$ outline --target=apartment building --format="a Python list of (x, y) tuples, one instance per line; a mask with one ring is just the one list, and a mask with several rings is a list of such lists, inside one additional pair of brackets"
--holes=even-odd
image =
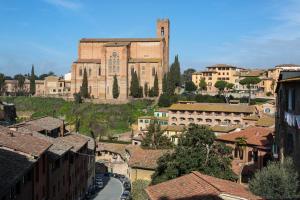
[(276, 106), (277, 110), (275, 118), (276, 122), (276, 142), (279, 148), (278, 152), (276, 148), (274, 151), (276, 158), (278, 154), (280, 160), (288, 156), (292, 157), (297, 168), (300, 172), (300, 162), (299, 158), (300, 154), (300, 141), (299, 143), (300, 126), (300, 70), (296, 71), (288, 70), (290, 71), (281, 71), (279, 77), (276, 90), (277, 98)]
[(254, 127), (249, 127), (243, 130), (222, 135), (219, 135), (216, 140), (224, 143), (233, 149), (232, 154), (233, 158), (232, 165), (232, 169), (239, 178), (239, 182), (248, 182), (255, 172), (265, 166), (272, 158), (272, 153), (273, 137), (274, 129), (270, 128), (260, 127), (256, 127), (252, 126)]
[[(38, 119), (13, 125), (6, 128), (0, 126), (0, 151), (2, 148), (9, 149), (14, 149), (13, 153), (25, 158), (20, 166), (24, 166), (25, 174), (27, 173), (28, 169), (32, 169), (32, 179), (28, 176), (28, 184), (24, 186), (24, 175), (14, 172), (18, 179), (23, 181), (17, 185), (13, 182), (3, 193), (6, 197), (2, 197), (2, 192), (0, 192), (0, 199), (7, 200), (15, 199), (16, 194), (21, 197), (18, 199), (25, 199), (38, 200), (42, 199), (57, 200), (69, 200), (82, 199), (89, 186), (93, 183), (94, 179), (95, 163), (94, 158), (95, 146), (91, 146), (94, 141), (92, 138), (75, 133), (67, 133), (61, 130), (63, 121), (48, 117)], [(46, 144), (49, 146), (42, 153), (38, 154)], [(25, 188), (23, 193), (20, 188)], [(1, 178), (6, 176), (1, 174)]]
[(196, 84), (194, 85), (199, 86), (201, 79), (204, 79), (207, 84), (207, 92), (212, 93), (214, 93), (218, 91), (214, 86), (215, 84), (218, 80), (222, 80), (226, 81), (230, 83), (236, 84), (237, 81), (239, 77), (238, 76), (238, 72), (242, 70), (242, 69), (235, 66), (224, 64), (218, 64), (207, 67), (207, 70), (193, 73), (192, 76), (192, 81)]
[(251, 106), (244, 104), (237, 104), (215, 103), (192, 103), (186, 104), (178, 103), (172, 105), (169, 109), (169, 125), (174, 125), (187, 126), (192, 123), (196, 124), (207, 125), (213, 126), (222, 124), (223, 125), (238, 125), (247, 126), (243, 118), (248, 116), (255, 115), (257, 112), (255, 106)]

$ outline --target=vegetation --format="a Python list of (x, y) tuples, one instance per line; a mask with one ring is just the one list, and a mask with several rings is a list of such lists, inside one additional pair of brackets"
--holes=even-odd
[(158, 95), (159, 97), (159, 93), (158, 78), (157, 73), (156, 71), (155, 76), (153, 90), (153, 96), (157, 97)]
[(30, 78), (30, 94), (33, 95), (34, 95), (36, 91), (35, 92), (36, 88), (35, 89), (36, 85), (35, 87), (35, 81), (36, 77), (34, 71), (34, 65), (32, 65), (31, 73)]
[(143, 97), (143, 89), (140, 85), (138, 77), (136, 71), (133, 70), (135, 69), (132, 69), (131, 74), (131, 80), (130, 91), (130, 95), (134, 98), (139, 98)]
[(162, 92), (163, 94), (167, 94), (168, 92), (168, 83), (167, 74), (164, 74), (164, 76), (162, 82)]
[(161, 107), (168, 107), (172, 105), (172, 104), (177, 102), (178, 100), (178, 96), (176, 95), (169, 96), (168, 94), (161, 94), (158, 101), (158, 106)]
[(14, 79), (18, 81), (18, 91), (20, 92), (24, 92), (24, 90), (25, 78), (26, 77), (21, 74), (18, 74), (14, 76)]
[(44, 80), (46, 77), (51, 76), (55, 76), (55, 73), (51, 71), (50, 72), (42, 74), (37, 78), (40, 80)]
[(189, 81), (185, 83), (185, 90), (189, 92), (193, 92), (197, 90), (197, 86), (193, 83), (195, 82)]
[(207, 84), (204, 78), (201, 78), (199, 85), (199, 88), (200, 92), (207, 90)]
[(143, 148), (158, 149), (166, 149), (171, 148), (173, 147), (173, 143), (171, 141), (167, 136), (163, 135), (163, 131), (162, 131), (160, 126), (158, 123), (158, 121), (154, 120), (154, 122), (149, 125), (148, 130), (144, 139), (142, 142), (142, 146)]
[(231, 169), (231, 155), (232, 149), (224, 145), (225, 144), (215, 142), (215, 136), (213, 132), (205, 126), (198, 125), (192, 124), (188, 129), (186, 133), (182, 135), (179, 139), (179, 144), (175, 147), (174, 152), (161, 157), (158, 162), (158, 166), (154, 173), (152, 177), (152, 184), (155, 184), (184, 175), (196, 170), (208, 175), (224, 179), (231, 180), (236, 180), (237, 177), (234, 174)]
[(148, 200), (148, 196), (145, 190), (146, 188), (150, 183), (149, 181), (143, 180), (137, 180), (132, 183), (132, 199), (135, 200)]
[(145, 82), (144, 87), (144, 96), (147, 97), (149, 96), (148, 84), (149, 83)]
[(298, 174), (294, 166), (292, 159), (288, 158), (281, 163), (277, 162), (272, 162), (268, 164), (268, 166), (257, 172), (254, 177), (250, 182), (249, 187), (251, 191), (255, 194), (267, 199), (298, 199), (299, 197), (298, 186), (299, 188)]
[(5, 75), (2, 73), (0, 73), (0, 95), (4, 93), (6, 88), (5, 87)]
[(192, 68), (187, 68), (189, 69), (186, 69), (183, 73), (181, 77), (181, 82), (185, 83), (186, 82), (192, 81), (192, 74), (196, 72), (196, 70)]
[(82, 85), (80, 89), (80, 93), (83, 98), (89, 98), (88, 84), (88, 80), (86, 68), (84, 68), (83, 78), (82, 83)]
[(75, 102), (70, 102), (59, 98), (25, 97), (18, 96), (20, 97), (1, 97), (0, 99), (7, 102), (15, 104), (17, 111), (28, 111), (33, 113), (31, 118), (36, 118), (48, 115), (48, 116), (61, 117), (65, 119), (65, 121), (74, 126), (76, 123), (76, 119), (80, 119), (80, 124), (79, 131), (84, 134), (89, 135), (91, 131), (91, 122), (94, 121), (102, 124), (106, 128), (106, 132), (108, 135), (112, 135), (125, 132), (131, 130), (129, 125), (136, 121), (139, 116), (148, 115), (153, 115), (153, 101), (149, 100), (135, 100), (130, 103), (117, 105), (85, 103), (79, 104)]
[(166, 93), (171, 96), (172, 95), (174, 94), (175, 90), (176, 87), (181, 86), (180, 73), (180, 65), (178, 57), (178, 55), (176, 55), (175, 58), (174, 63), (171, 64), (170, 70), (167, 76), (167, 91)]
[(249, 93), (248, 103), (250, 104), (251, 100), (251, 86), (258, 84), (261, 80), (260, 78), (256, 77), (247, 77), (245, 78), (239, 81), (241, 82), (238, 82), (242, 85), (246, 85), (247, 88)]
[(112, 90), (113, 96), (113, 98), (117, 99), (118, 98), (120, 93), (119, 88), (117, 77), (118, 76), (114, 75), (113, 88), (113, 92)]

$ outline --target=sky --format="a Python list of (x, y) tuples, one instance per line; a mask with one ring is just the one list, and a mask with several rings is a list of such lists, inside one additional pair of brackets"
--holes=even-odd
[(29, 73), (33, 63), (37, 74), (45, 73), (52, 71), (59, 75), (70, 72), (72, 62), (76, 60), (78, 43), (81, 38), (145, 37), (156, 37), (156, 19), (161, 18), (169, 18), (171, 23), (170, 38), (170, 62), (174, 61), (174, 56), (178, 53), (182, 70), (192, 67), (197, 70), (201, 70), (210, 65), (220, 63), (230, 64), (242, 67), (257, 68), (270, 68), (278, 64), (289, 63), (300, 64), (300, 0), (188, 0), (184, 1), (178, 0), (153, 0), (149, 1), (135, 0), (53, 0), (0, 0), (0, 73), (11, 75), (18, 73)]

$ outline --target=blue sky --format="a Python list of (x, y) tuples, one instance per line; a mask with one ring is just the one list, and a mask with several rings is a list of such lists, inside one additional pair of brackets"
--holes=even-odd
[(96, 0), (0, 0), (0, 72), (11, 75), (18, 73), (28, 73), (33, 63), (38, 74), (53, 71), (59, 75), (66, 73), (70, 70), (72, 61), (76, 60), (78, 42), (81, 37), (155, 37), (156, 18), (169, 18), (171, 22), (170, 56), (172, 61), (175, 54), (179, 54), (182, 70), (191, 67), (200, 70), (209, 65), (219, 63), (232, 64), (245, 67), (260, 68), (272, 67), (277, 64), (286, 63), (300, 63), (300, 1), (294, 0), (192, 0), (185, 1), (165, 0), (153, 0), (149, 1), (135, 0), (116, 0), (112, 1)]

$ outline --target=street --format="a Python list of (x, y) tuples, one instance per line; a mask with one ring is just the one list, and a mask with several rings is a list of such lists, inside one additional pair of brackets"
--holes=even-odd
[[(94, 200), (119, 200), (121, 195), (123, 191), (123, 186), (121, 182), (117, 179), (112, 177), (104, 177), (107, 178), (107, 182), (108, 183), (104, 184), (104, 188), (95, 196)], [(105, 180), (104, 182), (106, 182)]]

